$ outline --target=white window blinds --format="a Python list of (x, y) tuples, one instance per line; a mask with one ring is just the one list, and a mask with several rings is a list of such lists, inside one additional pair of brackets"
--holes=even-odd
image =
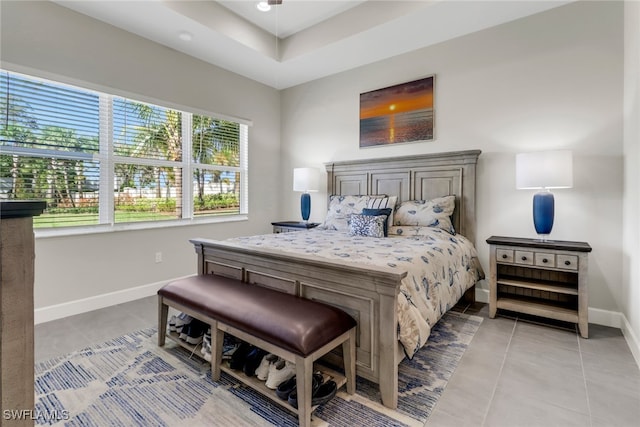
[(98, 224), (100, 164), (93, 160), (93, 154), (99, 151), (99, 96), (94, 93), (53, 83), (46, 83), (18, 75), (0, 72), (0, 197), (4, 199), (26, 200), (31, 199), (45, 200), (47, 204), (47, 215), (39, 222), (38, 226), (51, 227)]
[(188, 112), (95, 92), (0, 70), (0, 198), (21, 200), (30, 199), (46, 200), (47, 208), (42, 215), (34, 219), (36, 227), (55, 227), (163, 220), (246, 213), (248, 125), (242, 123)]

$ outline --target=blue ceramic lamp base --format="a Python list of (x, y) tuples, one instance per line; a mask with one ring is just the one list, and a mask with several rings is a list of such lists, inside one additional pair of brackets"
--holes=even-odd
[(544, 191), (535, 194), (533, 200), (533, 217), (535, 229), (542, 241), (545, 241), (553, 228), (554, 216), (554, 197), (552, 193), (548, 191)]
[(311, 201), (310, 194), (308, 193), (303, 193), (301, 196), (301, 213), (303, 221), (307, 222), (310, 216), (311, 205)]

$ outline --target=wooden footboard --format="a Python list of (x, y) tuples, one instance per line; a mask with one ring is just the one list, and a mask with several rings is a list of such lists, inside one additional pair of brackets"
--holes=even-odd
[(401, 281), (407, 274), (382, 267), (345, 265), (340, 263), (301, 255), (294, 255), (242, 247), (232, 243), (198, 238), (190, 240), (194, 245), (198, 256), (198, 274), (214, 274), (229, 277), (330, 304), (340, 308), (354, 317), (358, 324), (356, 336), (356, 368), (357, 374), (379, 384), (383, 405), (396, 409), (398, 396), (398, 354), (396, 301)]

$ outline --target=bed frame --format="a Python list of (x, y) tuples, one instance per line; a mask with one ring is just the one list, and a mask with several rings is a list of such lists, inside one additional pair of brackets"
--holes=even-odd
[[(348, 265), (308, 256), (287, 254), (245, 247), (229, 242), (198, 238), (191, 240), (198, 255), (198, 274), (216, 274), (275, 289), (337, 306), (353, 316), (358, 321), (356, 346), (357, 374), (379, 384), (382, 402), (385, 406), (396, 409), (398, 396), (398, 364), (403, 358), (397, 338), (397, 322), (396, 301), (401, 281), (408, 274), (383, 267)], [(421, 200), (450, 195), (456, 195), (456, 207), (453, 217), (453, 223), (457, 231), (475, 243), (476, 223), (475, 219), (476, 165), (480, 150), (463, 151), (369, 160), (340, 161), (325, 164), (328, 178), (328, 194), (351, 195), (384, 194), (398, 196), (398, 203), (407, 200)], [(473, 298), (474, 287), (464, 297)]]

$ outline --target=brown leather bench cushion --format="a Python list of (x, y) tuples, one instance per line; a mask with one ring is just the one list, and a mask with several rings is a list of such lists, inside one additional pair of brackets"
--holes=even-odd
[(159, 290), (158, 294), (170, 300), (191, 308), (196, 311), (301, 356), (306, 356), (338, 336), (356, 326), (356, 321), (350, 316), (336, 307), (277, 291), (219, 276), (207, 275), (197, 275), (171, 282)]

